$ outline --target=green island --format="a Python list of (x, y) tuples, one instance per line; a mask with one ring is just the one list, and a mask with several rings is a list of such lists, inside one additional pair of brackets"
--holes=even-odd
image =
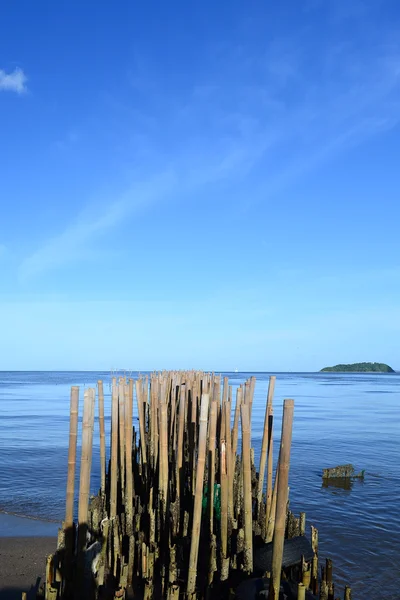
[(330, 367), (321, 368), (321, 372), (371, 372), (392, 373), (396, 372), (388, 365), (383, 363), (371, 362), (361, 362), (363, 363), (344, 364), (340, 364)]

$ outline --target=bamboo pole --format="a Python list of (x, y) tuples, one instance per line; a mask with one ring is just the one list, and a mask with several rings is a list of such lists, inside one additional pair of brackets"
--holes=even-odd
[(345, 586), (344, 593), (344, 600), (351, 600), (352, 596), (351, 592), (351, 588), (349, 586)]
[(304, 583), (299, 583), (298, 586), (297, 600), (305, 600), (306, 588), (306, 586), (302, 584)]
[(112, 408), (111, 431), (111, 457), (110, 490), (110, 519), (115, 519), (117, 512), (117, 502), (118, 480), (118, 389), (115, 382), (113, 382), (112, 391)]
[(233, 468), (231, 434), (231, 404), (228, 400), (225, 404), (225, 424), (226, 428), (225, 432), (226, 448), (226, 464), (227, 474), (228, 496), (227, 503), (228, 501), (228, 534), (230, 534), (232, 527), (232, 521), (234, 516), (233, 509), (234, 502), (233, 495)]
[(106, 478), (106, 448), (105, 435), (104, 412), (104, 398), (103, 381), (99, 380), (98, 383), (99, 416), (100, 443), (100, 462), (101, 484), (101, 493), (103, 497), (105, 496)]
[(273, 465), (273, 396), (275, 385), (275, 376), (272, 383), (270, 378), (267, 403), (268, 421), (268, 441), (267, 464), (267, 475), (266, 498), (266, 520), (269, 521), (272, 499), (272, 487)]
[(197, 567), (199, 544), (201, 520), (203, 487), (207, 436), (207, 427), (209, 400), (209, 394), (203, 394), (201, 400), (198, 456), (196, 480), (196, 489), (193, 513), (193, 525), (192, 529), (187, 588), (187, 595), (190, 600), (195, 597)]
[(133, 483), (132, 460), (132, 438), (133, 432), (132, 428), (133, 398), (133, 382), (131, 379), (128, 385), (125, 385), (125, 402), (126, 406), (125, 425), (125, 446), (126, 456), (125, 460), (126, 468), (126, 488), (125, 503), (127, 523), (127, 531), (128, 535), (132, 535), (133, 531)]
[(284, 543), (284, 539), (288, 496), (288, 481), (290, 461), (290, 457), (294, 404), (294, 400), (285, 400), (284, 402), (280, 450), (279, 469), (279, 475), (277, 497), (276, 519), (273, 539), (272, 562), (272, 574), (270, 582), (270, 600), (278, 600), (279, 594)]
[(226, 442), (222, 439), (220, 442), (220, 472), (221, 494), (221, 551), (223, 558), (227, 558), (227, 548), (228, 526), (228, 488), (227, 465), (227, 453)]
[(208, 452), (209, 458), (208, 475), (209, 473), (208, 492), (208, 508), (210, 531), (211, 536), (214, 530), (214, 496), (215, 474), (215, 447), (217, 423), (217, 400), (212, 400), (210, 407), (209, 436), (209, 448)]
[(161, 482), (160, 489), (163, 506), (164, 515), (166, 515), (168, 495), (168, 432), (167, 409), (167, 404), (163, 401), (160, 406), (160, 464)]
[(145, 426), (142, 395), (141, 382), (140, 380), (136, 380), (136, 395), (138, 408), (138, 412), (140, 433), (140, 440), (142, 456), (142, 465), (145, 465), (147, 463), (146, 446), (145, 440), (146, 440), (145, 430)]
[(122, 494), (124, 495), (125, 483), (125, 383), (123, 378), (120, 378), (119, 383), (118, 389), (119, 403), (119, 448), (120, 470), (120, 481)]
[(88, 507), (90, 488), (90, 475), (92, 451), (93, 430), (94, 418), (94, 406), (95, 390), (89, 387), (84, 393), (84, 407), (82, 427), (82, 443), (81, 458), (80, 481), (79, 495), (78, 516), (78, 550), (82, 550), (86, 543), (86, 537), (88, 521)]
[(238, 432), (240, 412), (240, 408), (243, 398), (243, 391), (241, 385), (236, 392), (236, 402), (235, 409), (234, 422), (232, 432), (232, 461), (235, 465), (238, 440)]
[(258, 505), (261, 504), (264, 485), (264, 480), (267, 457), (268, 444), (270, 435), (269, 429), (271, 409), (276, 377), (272, 375), (269, 380), (265, 417), (261, 451), (260, 459), (259, 474), (257, 497)]
[(251, 468), (250, 449), (251, 445), (250, 434), (250, 420), (249, 416), (250, 410), (249, 404), (241, 404), (241, 411), (242, 435), (242, 459), (243, 469), (244, 523), (244, 570), (251, 574), (253, 567), (253, 542), (252, 519), (252, 500), (251, 477)]
[(74, 386), (71, 388), (70, 405), (70, 420), (69, 441), (68, 464), (67, 490), (66, 495), (66, 509), (64, 527), (66, 529), (71, 528), (73, 524), (74, 494), (75, 473), (76, 465), (77, 432), (78, 428), (79, 386)]
[(176, 474), (176, 483), (177, 488), (176, 490), (178, 498), (180, 495), (182, 480), (183, 452), (185, 421), (184, 422), (185, 416), (186, 388), (186, 384), (181, 384), (179, 392), (179, 414), (178, 430), (177, 451)]

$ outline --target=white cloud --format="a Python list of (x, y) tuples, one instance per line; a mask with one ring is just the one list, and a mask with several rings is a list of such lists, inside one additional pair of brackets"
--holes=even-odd
[(0, 69), (0, 91), (9, 91), (21, 94), (27, 91), (26, 82), (27, 78), (22, 69), (16, 67), (13, 72), (7, 74), (4, 70)]

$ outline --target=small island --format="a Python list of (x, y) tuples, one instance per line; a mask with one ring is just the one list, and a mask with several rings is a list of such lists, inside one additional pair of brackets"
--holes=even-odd
[(345, 364), (340, 364), (330, 367), (321, 368), (321, 372), (368, 372), (391, 373), (396, 372), (388, 365), (383, 363), (371, 362), (361, 362), (363, 363)]

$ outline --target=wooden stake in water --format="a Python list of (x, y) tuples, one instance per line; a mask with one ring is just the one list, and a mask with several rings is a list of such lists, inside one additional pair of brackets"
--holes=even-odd
[(200, 535), (202, 505), (203, 487), (205, 464), (207, 436), (207, 426), (209, 402), (209, 394), (203, 394), (201, 398), (198, 456), (196, 479), (196, 487), (193, 514), (193, 523), (191, 539), (191, 544), (187, 588), (187, 594), (190, 600), (195, 594), (198, 554)]
[(67, 490), (66, 495), (66, 502), (65, 529), (71, 528), (73, 525), (74, 490), (76, 462), (77, 435), (78, 423), (79, 391), (79, 387), (74, 385), (71, 389), (70, 406), (70, 422), (69, 441), (68, 464)]
[(244, 570), (250, 573), (253, 569), (253, 542), (252, 519), (252, 499), (251, 476), (251, 466), (250, 449), (251, 445), (250, 434), (250, 420), (249, 416), (250, 410), (250, 404), (241, 404), (241, 411), (242, 435), (242, 452), (243, 474), (244, 518)]
[(105, 493), (106, 475), (106, 447), (105, 436), (104, 413), (104, 397), (103, 382), (99, 379), (98, 384), (99, 415), (100, 444), (100, 462), (101, 484), (101, 493), (104, 498)]
[(282, 428), (280, 451), (276, 517), (273, 541), (272, 562), (272, 572), (269, 595), (270, 600), (278, 600), (280, 587), (284, 542), (287, 507), (288, 495), (288, 483), (290, 459), (294, 405), (294, 400), (284, 400)]
[(81, 459), (80, 482), (79, 495), (78, 518), (79, 533), (78, 538), (78, 550), (82, 550), (85, 546), (86, 542), (86, 536), (88, 520), (88, 508), (90, 488), (90, 475), (92, 455), (93, 428), (94, 420), (95, 390), (89, 387), (84, 393), (84, 407), (82, 427), (82, 448)]
[(270, 380), (267, 403), (268, 421), (268, 446), (267, 479), (266, 502), (266, 520), (268, 521), (271, 508), (273, 491), (272, 488), (273, 466), (273, 396), (275, 385), (276, 376), (272, 376)]
[(270, 431), (269, 433), (270, 419), (271, 409), (275, 383), (275, 376), (270, 376), (269, 383), (265, 416), (261, 452), (260, 458), (259, 475), (257, 498), (258, 504), (261, 505), (264, 483), (265, 470), (267, 458), (267, 452), (269, 443)]
[(111, 427), (111, 462), (110, 469), (111, 467), (110, 482), (110, 519), (115, 519), (117, 512), (117, 501), (118, 479), (118, 389), (115, 382), (113, 382), (112, 389), (112, 404)]

